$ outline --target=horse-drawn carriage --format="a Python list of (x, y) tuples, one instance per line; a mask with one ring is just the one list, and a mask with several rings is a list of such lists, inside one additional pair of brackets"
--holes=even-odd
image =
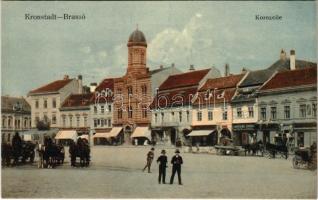
[(35, 144), (29, 141), (20, 141), (19, 145), (16, 145), (8, 143), (2, 143), (1, 151), (2, 165), (5, 166), (17, 165), (21, 163), (24, 164), (28, 161), (29, 163), (33, 163), (35, 156)]
[(244, 148), (245, 156), (248, 155), (254, 155), (252, 156), (259, 155), (264, 156), (264, 146), (262, 141), (261, 140), (259, 141), (254, 143), (242, 145), (243, 150)]
[(76, 143), (72, 140), (70, 143), (69, 151), (71, 159), (71, 165), (72, 167), (76, 167), (77, 165), (76, 159), (79, 158), (81, 168), (82, 167), (86, 166), (85, 167), (89, 166), (90, 160), (90, 148), (87, 140), (82, 138), (78, 138), (77, 143)]
[(217, 155), (239, 155), (240, 148), (236, 146), (233, 145), (233, 143), (232, 139), (226, 138), (222, 138), (221, 144), (223, 145), (216, 145), (214, 146), (216, 150)]
[(264, 153), (265, 156), (268, 157), (272, 158), (276, 158), (276, 155), (278, 155), (283, 158), (287, 159), (288, 157), (288, 149), (286, 145), (282, 143), (273, 144), (269, 143), (266, 143)]
[(45, 138), (44, 145), (39, 144), (37, 149), (39, 156), (38, 167), (41, 168), (53, 168), (60, 164), (62, 164), (64, 163), (65, 153), (64, 147), (61, 145), (55, 144), (52, 140), (51, 138)]
[(309, 148), (299, 148), (295, 150), (295, 155), (292, 161), (294, 169), (304, 168), (306, 169), (315, 170), (317, 167), (317, 157), (316, 143), (315, 143)]

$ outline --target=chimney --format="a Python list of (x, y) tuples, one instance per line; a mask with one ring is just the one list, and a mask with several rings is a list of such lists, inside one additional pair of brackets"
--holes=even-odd
[(163, 65), (160, 65), (160, 69), (163, 69)]
[(171, 67), (175, 67), (175, 64), (173, 63), (172, 62)]
[(194, 71), (195, 70), (194, 65), (191, 64), (189, 69), (190, 71)]
[(97, 83), (93, 82), (95, 83), (90, 83), (90, 90), (91, 94), (93, 91), (94, 93), (97, 86)]
[(69, 78), (69, 75), (64, 75), (63, 79), (66, 80), (70, 79)]
[(290, 70), (295, 70), (296, 68), (295, 61), (296, 63), (295, 54), (295, 50), (292, 49), (290, 52)]
[(225, 65), (224, 74), (225, 77), (230, 75), (230, 71), (229, 64), (226, 63)]
[(281, 49), (280, 55), (280, 59), (284, 61), (286, 60), (286, 51), (285, 53), (284, 49)]
[(83, 86), (82, 79), (82, 75), (78, 75), (78, 92), (79, 94), (83, 94)]

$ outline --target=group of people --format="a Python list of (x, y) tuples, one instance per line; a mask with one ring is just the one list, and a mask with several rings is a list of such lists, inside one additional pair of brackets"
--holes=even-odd
[[(178, 179), (179, 185), (182, 185), (181, 174), (181, 165), (183, 164), (183, 160), (181, 156), (180, 157), (180, 152), (178, 149), (175, 151), (175, 155), (174, 155), (171, 160), (172, 168), (172, 172), (170, 180), (170, 184), (173, 184), (175, 175), (177, 172), (178, 176)], [(163, 184), (166, 184), (166, 171), (168, 159), (166, 155), (166, 151), (162, 149), (161, 154), (157, 159), (157, 163), (159, 164), (159, 171), (158, 182), (160, 185), (162, 181)], [(154, 148), (151, 148), (147, 155), (147, 162), (143, 170), (144, 172), (148, 167), (148, 173), (151, 173), (150, 169), (154, 158)]]

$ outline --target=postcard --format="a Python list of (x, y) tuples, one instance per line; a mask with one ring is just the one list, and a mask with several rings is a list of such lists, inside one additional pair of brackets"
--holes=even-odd
[(1, 198), (56, 199), (60, 198), (115, 199), (119, 198), (160, 199), (317, 199), (317, 1), (50, 1), (1, 1), (1, 8), (1, 179)]

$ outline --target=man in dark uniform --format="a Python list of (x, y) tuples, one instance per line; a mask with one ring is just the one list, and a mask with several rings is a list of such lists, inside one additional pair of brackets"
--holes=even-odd
[(151, 173), (150, 169), (154, 156), (154, 148), (151, 148), (151, 151), (148, 152), (147, 157), (147, 162), (143, 170), (144, 172), (145, 170), (148, 166), (148, 173)]
[(163, 184), (165, 184), (166, 171), (167, 163), (167, 156), (164, 154), (166, 153), (165, 150), (162, 150), (160, 155), (157, 160), (157, 164), (159, 161), (159, 174), (158, 181), (160, 185), (161, 183), (161, 177), (162, 179)]
[(22, 149), (22, 141), (21, 137), (20, 137), (18, 132), (16, 132), (12, 140), (13, 155), (14, 157), (14, 165), (18, 164), (18, 160), (20, 153)]
[(170, 181), (170, 184), (173, 184), (174, 178), (176, 172), (178, 173), (178, 177), (179, 185), (182, 185), (181, 176), (181, 166), (183, 163), (182, 157), (180, 155), (179, 156), (180, 152), (178, 149), (175, 151), (176, 155), (172, 157), (171, 164), (173, 165), (172, 169), (172, 173)]

